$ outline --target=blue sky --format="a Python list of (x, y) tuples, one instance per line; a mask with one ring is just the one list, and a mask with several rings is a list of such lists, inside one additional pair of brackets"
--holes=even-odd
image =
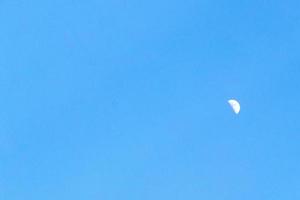
[[(300, 117), (300, 70), (299, 66), (300, 26), (299, 1), (294, 0), (278, 1), (225, 1), (193, 0), (181, 1), (157, 0), (149, 1), (127, 0), (98, 1), (94, 0), (80, 1), (72, 0), (14, 1), (2, 0), (0, 4), (0, 106), (0, 198), (8, 200), (31, 199), (52, 199), (159, 200), (169, 199), (245, 200), (263, 199), (282, 200), (300, 199), (299, 143)], [(230, 98), (239, 99), (242, 108), (239, 115), (234, 114), (227, 103)]]

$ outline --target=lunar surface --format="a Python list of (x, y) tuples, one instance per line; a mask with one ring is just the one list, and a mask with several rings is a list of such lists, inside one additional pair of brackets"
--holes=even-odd
[(235, 114), (239, 114), (241, 107), (240, 109), (240, 105), (238, 101), (233, 99), (232, 99), (228, 100), (228, 102), (229, 104), (233, 110)]

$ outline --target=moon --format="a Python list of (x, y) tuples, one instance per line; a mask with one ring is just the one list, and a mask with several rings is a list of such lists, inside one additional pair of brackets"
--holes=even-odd
[(241, 108), (239, 102), (238, 101), (234, 99), (232, 99), (228, 100), (228, 102), (229, 104), (233, 110), (235, 114), (239, 114)]

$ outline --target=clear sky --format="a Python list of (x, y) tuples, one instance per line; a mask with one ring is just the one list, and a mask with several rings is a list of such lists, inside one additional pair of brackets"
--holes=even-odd
[[(300, 47), (300, 4), (298, 0), (273, 1), (207, 0), (153, 0), (149, 1), (133, 0), (16, 0), (1, 0), (0, 5), (0, 174), (0, 199), (7, 200), (66, 200), (226, 200), (294, 200), (300, 198)], [(234, 114), (226, 101), (231, 98), (237, 98), (241, 104), (241, 111), (239, 115)]]

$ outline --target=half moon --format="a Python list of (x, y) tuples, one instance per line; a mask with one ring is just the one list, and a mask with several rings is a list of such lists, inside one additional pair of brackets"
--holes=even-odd
[(228, 100), (228, 102), (232, 108), (235, 113), (235, 114), (239, 114), (240, 110), (240, 105), (238, 101), (233, 99), (229, 99), (231, 100)]

